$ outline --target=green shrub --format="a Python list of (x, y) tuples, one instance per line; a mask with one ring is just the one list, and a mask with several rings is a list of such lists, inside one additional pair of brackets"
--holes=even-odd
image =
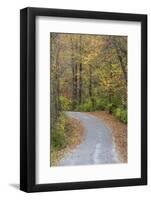
[(105, 110), (106, 108), (106, 104), (107, 106), (106, 100), (102, 99), (97, 99), (96, 102), (96, 110), (99, 110), (97, 111), (101, 110)]
[(109, 113), (113, 113), (118, 119), (124, 123), (127, 123), (127, 110), (122, 108), (117, 108), (116, 101), (111, 103), (108, 103), (108, 99), (106, 98), (94, 98), (94, 97), (90, 99), (86, 102), (77, 106), (76, 107), (76, 111), (84, 112), (101, 111), (105, 110), (111, 112)]
[(127, 123), (127, 110), (121, 109), (122, 108), (117, 108), (114, 113), (114, 114), (118, 119), (124, 123)]
[(117, 118), (120, 119), (121, 111), (121, 109), (119, 108), (117, 108), (114, 113)]
[(64, 113), (61, 113), (58, 119), (53, 126), (52, 131), (52, 138), (51, 136), (52, 143), (52, 149), (60, 149), (66, 146), (67, 145), (66, 138), (66, 134), (65, 136), (67, 125), (67, 119)]
[(76, 111), (87, 112), (96, 111), (107, 110), (110, 108), (107, 108), (107, 104), (108, 105), (106, 100), (102, 99), (90, 98), (92, 99), (90, 99), (86, 102), (76, 107)]
[(69, 111), (71, 108), (71, 100), (63, 96), (60, 96), (59, 101), (60, 99), (61, 110), (64, 111)]
[(93, 107), (92, 102), (90, 99), (89, 101), (78, 106), (76, 110), (79, 111), (83, 112), (81, 111), (85, 112), (88, 112), (93, 111)]
[(127, 110), (122, 110), (121, 115), (121, 121), (125, 123), (127, 123)]
[(112, 103), (108, 103), (106, 106), (106, 110), (110, 112), (111, 114), (113, 110), (113, 104)]
[(73, 110), (77, 110), (78, 106), (76, 105), (78, 105), (78, 101), (75, 99), (76, 100), (72, 100), (72, 104), (71, 109)]

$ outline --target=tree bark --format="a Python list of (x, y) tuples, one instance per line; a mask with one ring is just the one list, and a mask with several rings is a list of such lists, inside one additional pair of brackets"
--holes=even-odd
[(89, 93), (90, 99), (92, 96), (92, 74), (91, 65), (89, 65)]
[(75, 93), (75, 65), (73, 55), (74, 57), (74, 47), (73, 40), (71, 37), (71, 60), (72, 74), (72, 101), (76, 100), (75, 99), (76, 94)]
[(82, 73), (83, 69), (82, 62), (82, 37), (80, 34), (80, 59), (79, 72), (79, 101), (80, 105), (82, 101)]

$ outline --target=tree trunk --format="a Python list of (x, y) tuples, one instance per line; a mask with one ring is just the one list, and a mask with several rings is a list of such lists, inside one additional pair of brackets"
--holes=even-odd
[(61, 50), (59, 42), (59, 37), (60, 36), (56, 35), (56, 41), (57, 39), (56, 48), (56, 57), (54, 63), (55, 64), (54, 67), (55, 67), (54, 72), (55, 76), (54, 76), (55, 78), (53, 82), (54, 86), (54, 91), (55, 105), (55, 110), (57, 119), (59, 117), (60, 109), (60, 66), (59, 68), (60, 63), (59, 59), (60, 55), (60, 50)]
[(80, 34), (80, 59), (79, 72), (79, 101), (80, 105), (82, 101), (82, 73), (83, 69), (82, 64), (82, 37)]
[(92, 74), (91, 65), (89, 65), (89, 96), (91, 100), (92, 94)]
[[(112, 111), (110, 105), (112, 102), (112, 90), (111, 85), (110, 83), (109, 92), (109, 112), (111, 115)], [(112, 67), (110, 62), (109, 66), (110, 64), (110, 80), (112, 80)]]
[(75, 93), (75, 69), (74, 56), (73, 58), (74, 54), (74, 46), (72, 38), (71, 39), (71, 60), (72, 74), (72, 101), (74, 102), (76, 94)]
[(74, 66), (75, 68), (75, 73), (74, 80), (75, 84), (74, 82), (75, 86), (75, 92), (74, 90), (75, 96), (76, 101), (78, 97), (78, 75), (77, 77), (78, 67), (76, 62)]

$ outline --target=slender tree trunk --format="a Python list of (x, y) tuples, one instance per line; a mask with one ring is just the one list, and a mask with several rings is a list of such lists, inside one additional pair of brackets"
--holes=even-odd
[(124, 78), (127, 84), (127, 72), (125, 68), (125, 66), (123, 62), (122, 58), (119, 52), (118, 48), (116, 48), (117, 56), (119, 60), (121, 68), (123, 72)]
[(82, 62), (82, 37), (80, 34), (80, 59), (79, 72), (79, 101), (80, 105), (82, 101), (82, 73), (83, 69)]
[(74, 90), (75, 94), (75, 98), (77, 101), (78, 95), (78, 78), (77, 74), (78, 70), (78, 66), (76, 62), (74, 66), (75, 68), (75, 79), (74, 77), (75, 85), (75, 92)]
[[(110, 85), (109, 90), (109, 104), (113, 103), (112, 102), (112, 89)], [(109, 66), (110, 64), (110, 80), (112, 80), (112, 67), (110, 62)], [(109, 112), (111, 115), (112, 112), (111, 108), (109, 106)]]
[(89, 96), (91, 100), (92, 94), (92, 74), (91, 65), (89, 65)]
[[(73, 58), (74, 54), (74, 46), (72, 38), (71, 39), (71, 60), (72, 74), (72, 102), (76, 101), (75, 100), (75, 95), (76, 97), (75, 90), (75, 70), (74, 57)], [(74, 104), (73, 107), (74, 109)]]
[(55, 88), (56, 92), (55, 90), (56, 96), (55, 94), (56, 98), (56, 113), (57, 117), (59, 117), (60, 109), (60, 74), (59, 70), (60, 72), (60, 66), (59, 68), (60, 63), (59, 61), (60, 49), (61, 51), (59, 43), (59, 38), (57, 38), (57, 45), (56, 60), (56, 64), (55, 62), (56, 66), (56, 79), (54, 81), (56, 86)]
[(78, 45), (77, 41), (72, 38), (71, 39), (71, 59), (72, 75), (72, 93), (73, 109), (74, 109), (76, 105), (78, 97), (78, 64), (76, 59), (75, 61), (75, 57), (77, 53), (78, 49)]

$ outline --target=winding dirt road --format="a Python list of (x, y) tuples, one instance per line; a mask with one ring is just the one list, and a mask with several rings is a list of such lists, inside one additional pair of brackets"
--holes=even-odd
[(85, 129), (85, 138), (81, 144), (76, 147), (73, 151), (69, 153), (59, 162), (59, 166), (67, 166), (72, 165), (70, 166), (78, 165), (82, 165), (101, 164), (118, 163), (120, 162), (117, 155), (112, 137), (111, 129), (104, 124), (101, 120), (96, 117), (89, 114), (84, 113), (80, 112), (66, 112), (66, 113), (69, 117), (76, 118), (81, 121)]

